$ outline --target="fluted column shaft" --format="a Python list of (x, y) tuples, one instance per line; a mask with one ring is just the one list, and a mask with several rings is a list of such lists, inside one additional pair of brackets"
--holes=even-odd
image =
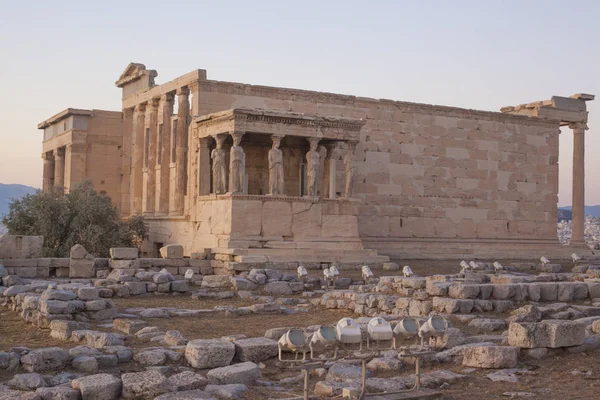
[(189, 97), (189, 91), (186, 86), (177, 90), (178, 106), (176, 133), (175, 139), (176, 143), (175, 156), (176, 170), (174, 194), (174, 213), (181, 216), (184, 212), (184, 201), (187, 190), (187, 164), (188, 142), (188, 122), (190, 110)]
[(569, 125), (573, 131), (574, 144), (573, 150), (572, 207), (572, 231), (571, 244), (585, 244), (584, 234), (585, 196), (585, 131), (587, 127), (583, 122)]
[(145, 114), (146, 104), (139, 104), (134, 108), (133, 119), (133, 142), (132, 171), (131, 176), (132, 180), (131, 207), (131, 214), (142, 213), (143, 187), (143, 173), (144, 167), (143, 162), (144, 156), (145, 140), (144, 136), (145, 128)]
[(146, 108), (146, 114), (145, 121), (146, 125), (145, 138), (145, 153), (144, 155), (146, 163), (144, 173), (145, 198), (143, 205), (143, 213), (154, 213), (156, 202), (156, 166), (157, 144), (157, 127), (158, 105), (158, 99), (152, 99), (148, 104)]
[(46, 192), (51, 189), (53, 185), (54, 173), (54, 158), (50, 152), (42, 153), (43, 165), (43, 191)]
[(166, 214), (169, 210), (170, 173), (170, 160), (171, 154), (170, 149), (171, 143), (171, 119), (173, 112), (173, 103), (174, 97), (172, 93), (167, 93), (161, 97), (161, 104), (162, 122), (159, 126), (160, 139), (158, 145), (160, 148), (158, 152), (161, 158), (156, 160), (159, 165), (159, 180), (160, 184), (158, 192), (158, 211)]
[(54, 187), (64, 187), (64, 181), (65, 161), (64, 157), (65, 153), (64, 148), (58, 148), (54, 150), (54, 166), (55, 164), (54, 173)]

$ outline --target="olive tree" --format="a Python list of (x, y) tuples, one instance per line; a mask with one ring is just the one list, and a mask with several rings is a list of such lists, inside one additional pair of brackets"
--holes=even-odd
[(110, 197), (97, 193), (90, 181), (82, 181), (65, 194), (60, 187), (46, 192), (38, 191), (37, 193), (25, 196), (20, 199), (13, 199), (9, 205), (9, 210), (2, 220), (10, 235), (31, 235), (44, 237), (43, 253), (47, 257), (68, 257), (70, 249), (75, 244), (82, 244), (87, 251), (97, 257), (108, 257), (110, 247), (139, 247), (148, 234), (143, 218), (137, 215), (125, 220), (121, 219), (116, 208), (112, 205)]

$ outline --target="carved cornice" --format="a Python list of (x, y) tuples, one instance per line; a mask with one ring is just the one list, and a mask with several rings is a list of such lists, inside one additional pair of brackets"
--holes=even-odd
[(194, 122), (206, 126), (210, 126), (229, 121), (263, 122), (274, 124), (300, 125), (308, 127), (314, 127), (335, 128), (344, 130), (357, 132), (361, 130), (366, 121), (362, 119), (357, 119), (317, 116), (298, 113), (281, 112), (269, 110), (237, 108), (221, 112), (210, 114), (196, 118)]

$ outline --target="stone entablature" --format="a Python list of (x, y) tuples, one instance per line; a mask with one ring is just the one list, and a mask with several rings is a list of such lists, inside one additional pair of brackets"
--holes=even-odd
[(233, 109), (198, 117), (193, 120), (192, 131), (199, 137), (211, 137), (217, 134), (235, 132), (251, 132), (271, 135), (294, 136), (344, 141), (358, 141), (361, 128), (365, 123), (363, 119), (340, 118), (268, 110), (241, 108), (243, 109)]

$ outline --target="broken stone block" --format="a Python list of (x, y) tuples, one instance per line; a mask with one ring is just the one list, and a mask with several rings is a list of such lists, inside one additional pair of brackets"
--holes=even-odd
[(261, 377), (261, 371), (258, 365), (252, 362), (242, 362), (242, 363), (216, 368), (211, 370), (207, 373), (207, 377), (211, 384), (236, 384), (253, 385), (257, 379)]
[(511, 312), (511, 316), (507, 320), (508, 323), (513, 322), (535, 322), (539, 321), (542, 317), (541, 312), (537, 306), (533, 305), (527, 305), (514, 310)]
[(146, 293), (147, 289), (147, 286), (145, 282), (139, 282), (132, 281), (128, 282), (125, 282), (125, 284), (129, 289), (129, 294), (132, 295), (138, 295)]
[(242, 399), (246, 398), (246, 393), (248, 390), (248, 386), (241, 384), (229, 384), (225, 385), (207, 385), (204, 391), (209, 397), (213, 395), (220, 399)]
[(69, 277), (74, 278), (91, 278), (95, 276), (94, 265), (94, 259), (83, 259), (70, 259), (69, 266)]
[(161, 258), (168, 259), (182, 259), (184, 256), (183, 246), (179, 245), (167, 245), (160, 248), (160, 254)]
[(70, 387), (62, 386), (58, 386), (56, 387), (42, 387), (37, 389), (35, 393), (36, 395), (40, 396), (42, 400), (80, 400), (80, 392)]
[(82, 287), (77, 291), (77, 295), (79, 299), (85, 301), (96, 300), (100, 298), (100, 289), (91, 287)]
[(425, 289), (426, 285), (426, 278), (420, 277), (411, 277), (409, 278), (402, 278), (402, 287), (406, 288), (419, 289)]
[(440, 297), (433, 297), (433, 309), (438, 312), (451, 314), (456, 313), (467, 314), (471, 312), (474, 306), (474, 300), (470, 299), (456, 299)]
[(170, 290), (173, 292), (186, 293), (189, 289), (189, 285), (188, 281), (184, 280), (175, 280), (171, 282), (170, 283)]
[(257, 363), (261, 362), (278, 355), (278, 348), (277, 341), (263, 337), (257, 337), (255, 338), (243, 339), (235, 341), (236, 358), (240, 361), (244, 362), (246, 361), (250, 361)]
[(73, 359), (71, 363), (72, 368), (76, 370), (76, 371), (88, 373), (93, 373), (97, 372), (99, 367), (96, 358), (91, 356), (80, 356)]
[(170, 376), (168, 379), (169, 386), (176, 391), (183, 391), (199, 389), (203, 389), (208, 385), (208, 380), (202, 376), (191, 371), (185, 371), (178, 374)]
[(121, 395), (122, 384), (121, 380), (109, 374), (102, 373), (104, 374), (96, 374), (74, 379), (71, 383), (72, 388), (80, 391), (83, 399), (90, 400), (111, 400), (118, 399)]
[(475, 299), (479, 295), (480, 289), (479, 285), (467, 285), (460, 283), (454, 283), (449, 288), (449, 296), (456, 299)]
[(464, 349), (462, 363), (464, 366), (481, 368), (512, 368), (516, 367), (519, 352), (519, 348), (510, 346), (483, 346), (481, 347), (472, 347)]
[(41, 300), (52, 300), (67, 301), (76, 299), (77, 295), (73, 292), (68, 290), (60, 290), (48, 289), (43, 292), (41, 296)]
[(267, 293), (275, 295), (288, 295), (293, 293), (293, 290), (288, 282), (278, 281), (270, 282), (265, 285), (264, 290)]
[(516, 289), (516, 284), (497, 284), (493, 286), (492, 297), (497, 300), (507, 300), (511, 299), (515, 297)]
[(135, 334), (143, 328), (147, 326), (147, 323), (141, 320), (131, 319), (118, 318), (113, 320), (113, 328), (118, 331), (125, 334), (131, 335)]
[(474, 328), (479, 332), (492, 332), (502, 330), (506, 328), (506, 322), (501, 319), (496, 319), (478, 318), (471, 321), (467, 326)]
[(160, 372), (153, 370), (142, 372), (126, 373), (121, 376), (122, 382), (122, 399), (128, 399), (153, 398), (170, 391), (170, 389), (167, 378)]
[(146, 366), (157, 366), (164, 365), (167, 360), (167, 356), (163, 350), (157, 350), (153, 350), (143, 351), (134, 355), (134, 360), (139, 363)]
[[(96, 331), (86, 331), (85, 334), (86, 345), (96, 348), (102, 348), (108, 346), (120, 346), (124, 344), (123, 340), (123, 336), (119, 334), (102, 332)], [(76, 331), (72, 332), (75, 333)]]
[(20, 363), (20, 357), (18, 353), (12, 351), (10, 352), (0, 352), (0, 368), (5, 370), (12, 371), (18, 368)]
[(46, 387), (47, 383), (41, 375), (37, 373), (28, 373), (24, 374), (16, 374), (12, 379), (7, 382), (8, 386), (20, 390), (34, 390), (41, 387)]
[(29, 372), (40, 372), (63, 369), (67, 365), (69, 358), (69, 352), (59, 347), (51, 347), (49, 348), (35, 349), (21, 357), (21, 363), (24, 369)]
[(69, 340), (74, 330), (90, 329), (90, 323), (72, 321), (58, 320), (54, 320), (50, 322), (50, 330), (51, 328), (50, 336), (56, 339), (65, 341)]
[(137, 258), (138, 256), (138, 249), (136, 248), (110, 248), (109, 250), (110, 258), (116, 260), (132, 260)]
[(82, 245), (78, 244), (75, 244), (70, 250), (70, 259), (85, 259), (88, 254), (88, 253)]
[(514, 322), (509, 325), (508, 336), (509, 345), (524, 348), (534, 348), (543, 347), (554, 348), (574, 346), (578, 346), (584, 343), (586, 325), (575, 321), (557, 320), (546, 320), (536, 323), (518, 323)]
[(235, 354), (235, 345), (228, 341), (216, 339), (210, 339), (208, 340), (200, 339), (188, 341), (185, 352), (185, 357), (187, 361), (192, 367), (200, 369), (223, 367), (230, 364)]
[(177, 330), (170, 330), (165, 333), (165, 337), (164, 340), (167, 345), (171, 346), (175, 346), (186, 345), (188, 342), (188, 340), (184, 338), (184, 336)]

